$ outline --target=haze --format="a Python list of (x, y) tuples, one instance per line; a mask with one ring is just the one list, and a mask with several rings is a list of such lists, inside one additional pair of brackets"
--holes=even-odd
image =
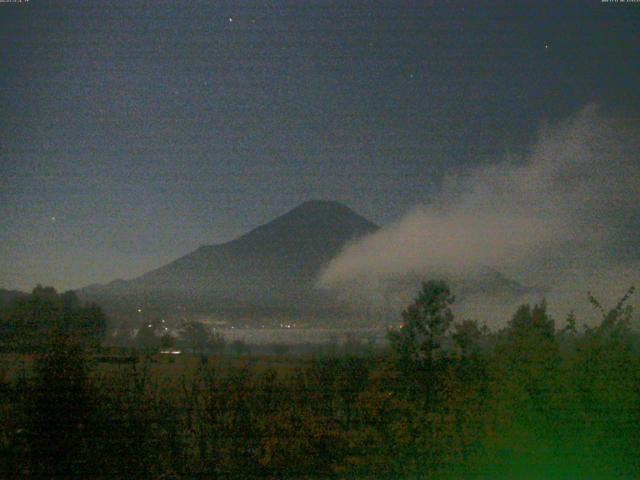
[(522, 155), (512, 155), (469, 172), (449, 172), (439, 191), (428, 204), (420, 205), (398, 221), (348, 247), (326, 267), (319, 281), (320, 286), (358, 289), (377, 293), (383, 280), (414, 272), (426, 277), (472, 275), (483, 267), (490, 266), (509, 274), (525, 284), (539, 286), (554, 305), (573, 309), (581, 303), (587, 306), (586, 295), (588, 290), (609, 298), (621, 297), (630, 285), (638, 284), (640, 279), (640, 248), (637, 241), (640, 233), (640, 164), (639, 160), (640, 132), (638, 123), (604, 115), (594, 106), (589, 106), (565, 120), (541, 130), (529, 151)]

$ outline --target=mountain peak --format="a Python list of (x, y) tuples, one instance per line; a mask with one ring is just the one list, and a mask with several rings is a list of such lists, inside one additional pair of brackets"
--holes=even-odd
[(288, 212), (291, 213), (298, 211), (312, 212), (325, 211), (330, 211), (348, 213), (355, 213), (352, 209), (340, 202), (332, 200), (315, 199), (303, 202)]
[(376, 231), (379, 227), (357, 213), (347, 206), (337, 201), (323, 200), (312, 200), (305, 202), (267, 223), (256, 228), (232, 242), (244, 243), (248, 242), (252, 244), (268, 242), (279, 240), (295, 241), (304, 238), (308, 240), (315, 237), (330, 241), (334, 240), (342, 244), (346, 240)]
[(286, 224), (290, 226), (301, 223), (308, 226), (315, 223), (334, 223), (338, 224), (355, 222), (363, 226), (367, 225), (377, 229), (376, 226), (347, 206), (337, 201), (329, 200), (310, 200), (302, 203), (285, 213), (277, 217), (271, 221), (257, 228), (256, 230), (266, 226)]
[(313, 200), (301, 204), (280, 216), (229, 242), (201, 247), (186, 255), (130, 281), (107, 285), (98, 292), (86, 292), (95, 295), (126, 296), (132, 305), (144, 298), (155, 298), (157, 302), (168, 301), (192, 305), (196, 308), (206, 308), (219, 313), (270, 311), (279, 313), (308, 311), (315, 314), (333, 309), (322, 295), (313, 289), (320, 270), (349, 243), (380, 228), (341, 203), (335, 201)]

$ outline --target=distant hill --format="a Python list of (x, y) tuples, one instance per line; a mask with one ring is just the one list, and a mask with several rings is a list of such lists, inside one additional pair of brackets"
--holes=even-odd
[(227, 243), (204, 246), (170, 263), (131, 280), (117, 280), (106, 285), (94, 285), (77, 291), (82, 298), (95, 300), (107, 307), (114, 306), (129, 308), (134, 304), (180, 304), (191, 310), (213, 311), (229, 315), (240, 316), (307, 313), (322, 310), (329, 312), (332, 308), (321, 292), (317, 292), (313, 287), (321, 268), (349, 242), (376, 231), (380, 228), (341, 203), (333, 201), (308, 201), (285, 214)]

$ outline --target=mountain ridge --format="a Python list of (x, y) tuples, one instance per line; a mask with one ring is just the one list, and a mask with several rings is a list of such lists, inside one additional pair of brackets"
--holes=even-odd
[[(166, 312), (190, 313), (227, 319), (290, 318), (314, 318), (314, 323), (350, 321), (359, 318), (363, 321), (373, 321), (374, 317), (387, 318), (399, 308), (394, 299), (408, 299), (423, 278), (415, 272), (383, 281), (386, 290), (375, 300), (354, 297), (350, 286), (343, 291), (316, 287), (322, 269), (350, 243), (378, 231), (379, 227), (340, 202), (315, 200), (304, 203), (232, 240), (218, 244), (204, 245), (179, 258), (130, 280), (115, 280), (105, 285), (88, 287), (77, 291), (82, 299), (96, 301), (110, 311), (135, 312), (141, 306), (165, 316)], [(451, 278), (452, 288), (463, 297), (479, 294), (520, 296), (531, 291), (493, 268), (485, 267), (469, 277)]]
[(348, 243), (376, 231), (379, 227), (339, 202), (312, 199), (232, 240), (220, 244), (204, 245), (179, 258), (130, 280), (115, 280), (107, 284), (78, 290), (79, 296), (108, 302), (118, 297), (130, 299), (124, 304), (147, 302), (154, 297), (170, 297), (172, 301), (204, 303), (206, 308), (220, 309), (225, 305), (233, 309), (235, 304), (267, 309), (288, 310), (293, 302), (308, 303), (312, 310), (327, 302), (322, 293), (314, 291), (315, 280), (322, 267)]

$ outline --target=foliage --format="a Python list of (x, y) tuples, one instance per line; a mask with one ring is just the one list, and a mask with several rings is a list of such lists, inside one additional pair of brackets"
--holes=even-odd
[[(396, 361), (403, 350), (384, 355), (325, 357), (311, 361), (288, 359), (295, 366), (286, 373), (254, 365), (255, 358), (216, 358), (203, 362), (188, 356), (179, 357), (184, 367), (167, 382), (159, 380), (160, 358), (106, 370), (93, 365), (82, 343), (60, 334), (39, 354), (29, 374), (13, 378), (0, 374), (0, 478), (78, 477), (109, 478), (570, 478), (634, 478), (640, 470), (640, 360), (638, 338), (628, 327), (633, 311), (626, 306), (632, 290), (611, 311), (592, 301), (601, 316), (599, 324), (581, 333), (576, 328), (555, 332), (545, 303), (519, 308), (503, 331), (494, 335), (470, 320), (454, 324), (451, 339), (455, 347), (445, 348), (446, 331), (453, 319), (448, 310), (450, 295), (445, 285), (433, 283), (425, 287), (404, 318), (425, 325), (392, 348), (415, 342), (405, 363)], [(573, 315), (569, 324), (575, 327), (579, 320)]]
[(160, 344), (161, 348), (166, 350), (174, 348), (176, 343), (175, 339), (171, 334), (167, 333), (160, 337)]
[(475, 352), (479, 346), (479, 342), (483, 334), (481, 327), (479, 327), (477, 321), (468, 319), (454, 325), (454, 331), (451, 336), (455, 344), (463, 357)]
[(508, 333), (513, 337), (518, 338), (522, 338), (530, 336), (535, 336), (547, 339), (552, 339), (555, 334), (555, 324), (552, 318), (547, 315), (547, 305), (545, 299), (539, 304), (537, 304), (532, 307), (528, 304), (520, 306), (508, 324)]
[(48, 475), (78, 474), (84, 470), (83, 465), (86, 460), (86, 441), (84, 431), (89, 423), (94, 405), (92, 401), (88, 377), (88, 361), (82, 345), (65, 336), (57, 336), (47, 347), (35, 364), (35, 376), (32, 396), (28, 397), (25, 407), (27, 411), (27, 419), (25, 431), (29, 446), (30, 474), (37, 477)]
[(161, 346), (161, 339), (156, 333), (157, 326), (144, 319), (140, 324), (135, 337), (135, 343), (137, 347), (149, 353), (156, 352)]
[(222, 352), (226, 344), (224, 337), (218, 332), (214, 332), (204, 323), (196, 321), (187, 321), (182, 324), (180, 331), (181, 336), (186, 342), (191, 350), (194, 354), (202, 353), (206, 350), (216, 353)]
[(94, 304), (82, 305), (74, 292), (70, 291), (59, 294), (51, 287), (43, 287), (38, 285), (30, 295), (18, 299), (13, 306), (0, 321), (0, 342), (5, 350), (23, 352), (41, 351), (47, 348), (50, 340), (57, 336), (74, 336), (90, 347), (98, 347), (105, 337), (107, 326), (106, 316), (100, 307)]
[(422, 283), (422, 288), (412, 304), (407, 307), (402, 313), (403, 322), (399, 330), (392, 330), (389, 334), (389, 340), (393, 350), (401, 360), (419, 365), (430, 365), (433, 361), (435, 352), (440, 346), (440, 342), (453, 320), (453, 315), (449, 307), (453, 303), (454, 299), (447, 284), (442, 281), (430, 281)]

